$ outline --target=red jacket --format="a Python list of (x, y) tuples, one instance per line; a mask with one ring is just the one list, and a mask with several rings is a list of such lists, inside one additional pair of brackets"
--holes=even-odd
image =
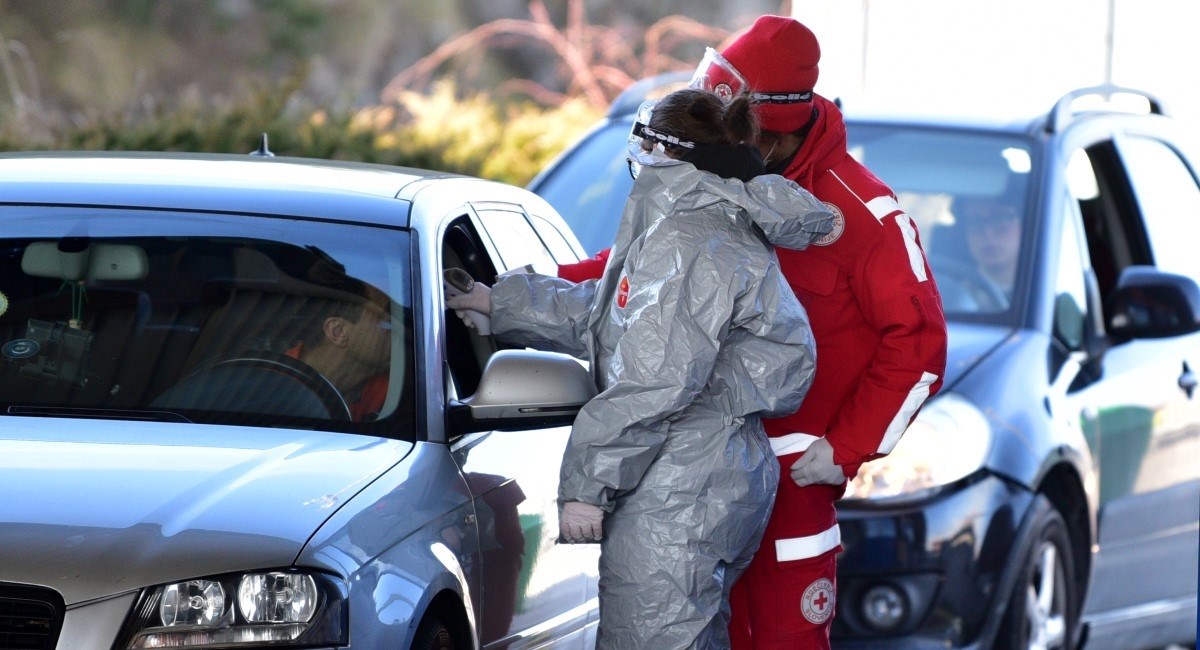
[[(840, 111), (829, 101), (814, 95), (819, 117), (785, 174), (827, 204), (835, 214), (835, 230), (805, 251), (776, 249), (784, 274), (809, 315), (817, 346), (817, 373), (801, 408), (790, 416), (764, 421), (769, 437), (798, 432), (826, 436), (847, 476), (853, 477), (861, 463), (888, 453), (924, 402), (941, 388), (946, 364), (946, 328), (939, 295), (920, 242), (914, 221), (900, 208), (891, 189), (847, 153), (845, 127)], [(589, 260), (559, 267), (559, 276), (576, 281), (601, 276), (608, 253), (607, 249)]]
[(826, 436), (847, 476), (853, 476), (861, 463), (889, 452), (923, 403), (940, 389), (945, 371), (947, 337), (940, 297), (922, 249), (915, 224), (899, 206), (891, 189), (847, 153), (845, 124), (837, 107), (823, 98), (814, 95), (819, 117), (785, 174), (830, 206), (838, 223), (829, 235), (804, 251), (776, 249), (781, 265), (796, 295), (808, 311), (816, 340), (818, 365), (814, 381), (800, 409), (790, 416), (764, 422), (769, 436), (800, 432)]

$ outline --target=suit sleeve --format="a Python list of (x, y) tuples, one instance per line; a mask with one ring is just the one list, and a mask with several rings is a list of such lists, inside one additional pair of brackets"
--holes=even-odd
[(588, 319), (596, 291), (596, 281), (575, 283), (555, 277), (523, 273), (501, 276), (491, 289), (491, 326), (493, 335), (507, 343), (520, 345), (540, 350), (560, 352), (582, 358), (588, 354), (586, 336)]
[(880, 335), (875, 355), (848, 402), (835, 419), (827, 436), (835, 451), (834, 460), (843, 467), (848, 476), (853, 476), (861, 463), (890, 453), (924, 402), (941, 388), (945, 371), (947, 334), (940, 298), (912, 219), (902, 211), (881, 219), (883, 231), (860, 259), (851, 287), (867, 321)]

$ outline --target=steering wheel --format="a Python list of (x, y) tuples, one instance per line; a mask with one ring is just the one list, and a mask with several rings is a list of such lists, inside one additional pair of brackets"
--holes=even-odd
[(164, 408), (190, 409), (307, 417), (344, 421), (351, 420), (349, 408), (339, 392), (328, 379), (307, 364), (286, 355), (262, 351), (217, 358), (203, 364), (155, 400), (155, 405)]
[(957, 259), (943, 256), (930, 256), (928, 260), (947, 311), (972, 312), (998, 312), (1008, 309), (1009, 301), (1001, 289), (989, 280), (973, 265)]

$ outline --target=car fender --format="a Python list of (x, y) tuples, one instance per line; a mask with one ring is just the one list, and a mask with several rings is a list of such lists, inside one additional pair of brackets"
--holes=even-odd
[[(1064, 465), (1079, 477), (1085, 488), (1095, 483), (1091, 454), (1079, 422), (1079, 414), (1072, 411), (1067, 389), (1080, 371), (1082, 360), (1080, 356), (1069, 356), (1057, 364), (1047, 364), (1047, 351), (1053, 345), (1047, 335), (1031, 330), (1018, 330), (962, 378), (955, 389), (974, 403), (988, 420), (993, 432), (992, 443), (985, 462), (986, 469), (1035, 491), (1056, 466)], [(1047, 368), (1047, 373), (1029, 373), (1028, 368)]]
[(298, 559), (296, 564), (321, 568), (348, 578), (350, 592), (351, 617), (378, 617), (382, 638), (369, 640), (355, 639), (355, 644), (365, 643), (365, 647), (394, 645), (399, 638), (410, 641), (424, 613), (439, 593), (450, 591), (462, 603), (473, 634), (475, 626), (470, 584), (478, 575), (479, 542), (474, 523), (474, 508), (467, 485), (445, 446), (435, 443), (416, 443), (413, 452), (335, 513), (315, 535)]
[[(1067, 391), (1081, 370), (1084, 359), (1081, 354), (1066, 355), (1048, 363), (1048, 352), (1054, 345), (1048, 335), (1027, 328), (1015, 332), (963, 377), (956, 389), (973, 401), (985, 415), (992, 429), (992, 442), (984, 464), (986, 471), (1019, 485), (1030, 492), (1046, 494), (1068, 522), (1083, 567), (1090, 569), (1089, 550), (1096, 537), (1099, 488), (1092, 454), (1081, 426), (1081, 416)], [(1046, 373), (1029, 373), (1028, 368), (1047, 368)]]

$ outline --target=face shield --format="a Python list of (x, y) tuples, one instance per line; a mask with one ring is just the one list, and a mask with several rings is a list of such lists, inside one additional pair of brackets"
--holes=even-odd
[(782, 105), (812, 103), (813, 90), (799, 91), (764, 91), (751, 89), (747, 80), (732, 64), (713, 48), (708, 47), (688, 86), (712, 92), (728, 102), (743, 92), (749, 93), (752, 100), (757, 104), (775, 104)]
[(728, 102), (741, 93), (748, 90), (748, 83), (741, 73), (715, 49), (708, 47), (690, 82), (689, 87), (709, 91), (721, 97), (724, 101)]
[(681, 158), (684, 153), (695, 149), (696, 142), (683, 140), (676, 136), (653, 128), (649, 126), (656, 101), (645, 101), (639, 108), (628, 141), (628, 161), (631, 176), (636, 179), (642, 166), (662, 166), (678, 164), (682, 162)]

